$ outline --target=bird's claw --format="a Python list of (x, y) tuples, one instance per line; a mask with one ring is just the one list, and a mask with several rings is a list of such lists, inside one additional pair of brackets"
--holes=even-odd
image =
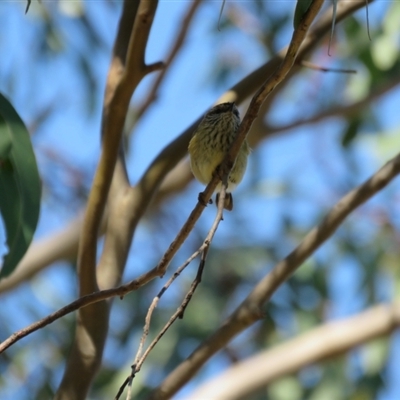
[(198, 200), (202, 205), (206, 207), (208, 204), (212, 204), (213, 202), (211, 198), (210, 198), (207, 203), (204, 198), (204, 192), (200, 192), (198, 196)]

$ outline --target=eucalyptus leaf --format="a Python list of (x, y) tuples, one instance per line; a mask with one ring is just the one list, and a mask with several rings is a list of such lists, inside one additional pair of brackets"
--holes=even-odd
[(297, 29), (306, 12), (308, 11), (309, 7), (312, 3), (313, 0), (297, 0), (297, 2), (295, 10), (293, 25), (294, 25), (294, 29)]
[(35, 156), (30, 139), (29, 133), (21, 119), (11, 104), (4, 96), (0, 94), (0, 211), (4, 222), (7, 238), (8, 254), (5, 255), (0, 273), (0, 278), (9, 275), (16, 267), (26, 252), (32, 240), (38, 221), (40, 208), (41, 184)]

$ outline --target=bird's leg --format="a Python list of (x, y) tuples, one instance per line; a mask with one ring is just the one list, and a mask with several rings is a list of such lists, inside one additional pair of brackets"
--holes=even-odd
[(220, 180), (223, 181), (225, 176), (228, 176), (229, 173), (233, 167), (233, 163), (223, 163), (219, 165), (218, 165), (213, 174), (213, 175), (217, 175)]

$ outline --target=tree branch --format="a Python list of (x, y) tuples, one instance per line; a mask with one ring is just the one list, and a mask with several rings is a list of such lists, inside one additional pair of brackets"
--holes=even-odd
[(255, 391), (264, 387), (276, 380), (310, 365), (344, 353), (368, 341), (390, 333), (400, 326), (400, 301), (391, 304), (379, 305), (352, 317), (337, 321), (327, 323), (295, 338), (238, 363), (220, 375), (213, 378), (197, 389), (189, 396), (190, 400), (196, 400), (212, 398), (214, 400), (237, 400), (247, 398)]
[(142, 0), (138, 7), (137, 2), (125, 1), (113, 57), (107, 82), (103, 114), (102, 133), (103, 144), (101, 158), (95, 176), (93, 185), (89, 197), (78, 257), (78, 261), (80, 277), (80, 295), (98, 290), (95, 271), (97, 247), (97, 237), (101, 220), (119, 152), (122, 133), (126, 115), (132, 94), (141, 79), (148, 73), (154, 70), (154, 66), (146, 66), (144, 59), (145, 49), (151, 26), (157, 5), (157, 0), (147, 1)]
[[(156, 0), (135, 2), (125, 0), (119, 26), (108, 76), (103, 109), (102, 130), (102, 152), (88, 201), (78, 255), (79, 292), (80, 296), (98, 291), (98, 275), (96, 269), (97, 241), (101, 221), (113, 177), (124, 186), (129, 186), (126, 177), (119, 172), (125, 167), (122, 163), (115, 168), (120, 151), (121, 139), (127, 111), (132, 94), (142, 78), (148, 73), (160, 67), (160, 63), (147, 66), (144, 59), (145, 51), (152, 23), (158, 2)], [(56, 399), (84, 399), (94, 376), (101, 362), (103, 350), (108, 331), (109, 305), (103, 301), (79, 310), (74, 342), (62, 381), (56, 395)]]
[(66, 226), (61, 229), (42, 239), (37, 240), (29, 247), (27, 252), (17, 267), (10, 276), (3, 278), (0, 282), (0, 293), (5, 293), (11, 290), (24, 281), (28, 280), (46, 267), (59, 260), (76, 260), (79, 238), (79, 234), (82, 228), (83, 216), (81, 214)]
[(397, 76), (396, 78), (372, 91), (362, 99), (353, 103), (344, 106), (340, 105), (335, 106), (327, 110), (321, 112), (307, 119), (300, 119), (281, 126), (275, 126), (264, 124), (262, 130), (265, 134), (263, 136), (264, 138), (306, 125), (317, 123), (328, 118), (349, 116), (362, 110), (378, 98), (382, 96), (400, 84), (400, 80)]
[(138, 108), (136, 112), (136, 120), (140, 119), (147, 110), (150, 105), (157, 99), (159, 89), (166, 75), (170, 66), (179, 52), (183, 45), (189, 29), (191, 23), (196, 12), (202, 1), (203, 0), (194, 0), (190, 3), (189, 3), (187, 12), (181, 23), (179, 24), (180, 28), (175, 40), (165, 61), (165, 66), (160, 72), (157, 76), (146, 98), (143, 102)]

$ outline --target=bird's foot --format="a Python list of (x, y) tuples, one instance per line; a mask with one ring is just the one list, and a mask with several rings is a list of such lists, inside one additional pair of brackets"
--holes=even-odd
[(211, 198), (210, 198), (207, 203), (204, 198), (204, 192), (200, 192), (198, 196), (198, 200), (202, 205), (206, 207), (208, 204), (212, 204), (213, 202)]

